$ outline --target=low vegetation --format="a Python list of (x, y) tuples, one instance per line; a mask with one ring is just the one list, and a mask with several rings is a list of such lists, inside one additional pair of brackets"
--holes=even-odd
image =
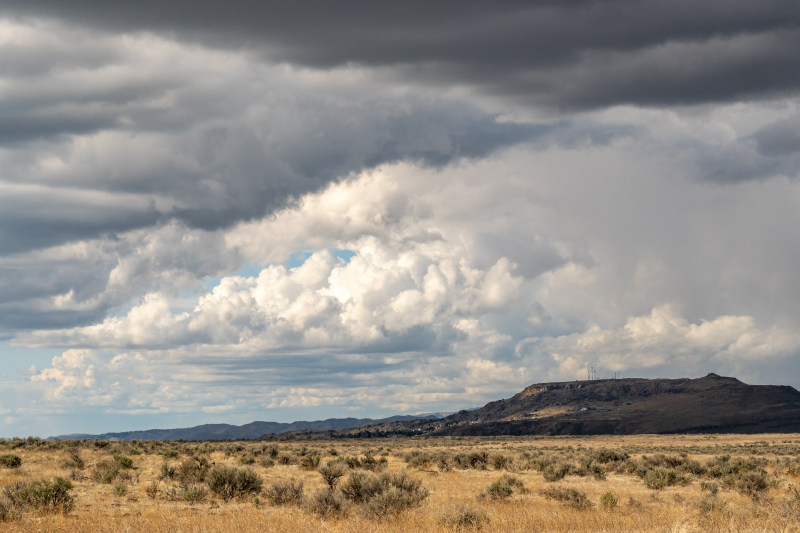
[(7, 468), (17, 468), (23, 463), (20, 457), (14, 454), (5, 454), (0, 456), (0, 466)]
[(260, 476), (250, 469), (241, 469), (233, 467), (217, 466), (209, 471), (206, 477), (206, 482), (210, 490), (216, 495), (225, 500), (229, 500), (233, 498), (239, 498), (253, 494), (258, 494), (261, 490), (263, 482)]
[(59, 476), (51, 480), (37, 480), (26, 482), (17, 482), (4, 488), (5, 501), (0, 504), (0, 516), (6, 520), (28, 511), (34, 511), (42, 513), (52, 513), (57, 512), (66, 513), (72, 510), (74, 506), (74, 499), (71, 495), (72, 484)]
[(0, 529), (18, 531), (257, 531), (496, 531), (729, 531), (800, 531), (800, 435), (782, 435), (730, 435), (593, 437), (425, 438), (311, 441), (173, 442), (46, 441), (33, 438), (0, 441)]
[(506, 474), (499, 479), (493, 482), (487, 487), (486, 492), (482, 496), (497, 500), (502, 500), (510, 497), (515, 493), (525, 493), (526, 491), (523, 483), (515, 476)]

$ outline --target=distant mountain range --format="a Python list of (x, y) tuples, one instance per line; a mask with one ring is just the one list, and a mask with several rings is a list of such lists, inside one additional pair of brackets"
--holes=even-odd
[(800, 392), (790, 386), (748, 385), (734, 378), (709, 374), (699, 379), (649, 379), (635, 378), (546, 383), (531, 385), (513, 397), (492, 402), (479, 409), (459, 412), (440, 419), (395, 420), (360, 427), (314, 432), (288, 432), (272, 438), (316, 437), (321, 438), (416, 436), (543, 435), (635, 434), (654, 433), (733, 433), (800, 432)]
[(176, 440), (194, 441), (205, 440), (222, 440), (255, 439), (267, 435), (296, 431), (305, 431), (334, 430), (374, 424), (388, 423), (416, 419), (434, 419), (445, 416), (445, 412), (420, 415), (401, 415), (380, 419), (334, 418), (318, 421), (298, 421), (290, 423), (268, 422), (258, 421), (238, 426), (227, 424), (206, 424), (188, 428), (166, 429), (155, 429), (101, 434), (97, 435), (89, 434), (73, 434), (50, 437), (52, 439), (146, 440), (157, 440), (161, 441)]
[(697, 379), (654, 379), (632, 378), (533, 384), (511, 398), (491, 402), (482, 407), (451, 414), (439, 413), (391, 417), (377, 420), (350, 418), (285, 423), (271, 422), (254, 422), (238, 426), (226, 424), (207, 424), (189, 428), (144, 430), (96, 435), (83, 434), (61, 435), (57, 439), (178, 440), (208, 440), (379, 437), (426, 436), (554, 435), (629, 434), (656, 433), (738, 433), (800, 432), (800, 392), (790, 386), (748, 385), (732, 377), (723, 377), (712, 373)]

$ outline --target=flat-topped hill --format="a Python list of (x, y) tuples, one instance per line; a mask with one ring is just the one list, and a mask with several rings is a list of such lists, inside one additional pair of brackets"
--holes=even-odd
[[(633, 378), (532, 384), (513, 397), (492, 402), (472, 411), (462, 411), (437, 420), (411, 420), (383, 423), (337, 431), (317, 432), (317, 436), (338, 437), (352, 436), (449, 435), (551, 435), (677, 433), (750, 433), (800, 431), (800, 392), (790, 386), (748, 385), (734, 378), (711, 374), (697, 379), (653, 379)], [(306, 433), (294, 433), (289, 435), (310, 435)]]

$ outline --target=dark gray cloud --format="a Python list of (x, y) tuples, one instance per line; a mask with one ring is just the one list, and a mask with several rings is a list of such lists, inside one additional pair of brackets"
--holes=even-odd
[[(121, 53), (87, 69), (55, 70), (42, 65), (42, 73), (31, 78), (7, 76), (7, 98), (0, 110), (0, 146), (5, 148), (2, 180), (12, 187), (0, 197), (0, 255), (149, 226), (175, 217), (195, 228), (214, 229), (268, 214), (290, 201), (359, 170), (405, 159), (439, 167), (457, 159), (483, 157), (493, 151), (544, 135), (553, 127), (498, 122), (495, 116), (469, 104), (411, 95), (395, 100), (371, 94), (368, 86), (353, 94), (328, 94), (324, 87), (305, 86), (266, 68), (256, 74), (234, 63), (211, 67), (192, 65), (174, 71), (149, 59), (130, 58)], [(144, 73), (136, 61), (146, 61)]]
[(724, 184), (740, 183), (755, 180), (765, 180), (778, 176), (794, 179), (800, 176), (800, 117), (794, 116), (778, 120), (760, 128), (752, 134), (746, 135), (727, 143), (708, 143), (701, 140), (689, 149), (695, 162), (698, 166), (703, 180)]
[(800, 58), (800, 4), (781, 0), (749, 1), (625, 0), (566, 2), (424, 2), (380, 3), (360, 1), (342, 2), (279, 2), (255, 3), (244, 0), (228, 2), (168, 0), (113, 4), (92, 0), (71, 2), (10, 0), (2, 7), (8, 14), (53, 17), (112, 31), (158, 31), (216, 46), (247, 48), (272, 60), (323, 68), (354, 64), (376, 67), (402, 67), (404, 74), (443, 84), (469, 84), (493, 94), (558, 108), (583, 108), (619, 104), (686, 104), (775, 95), (800, 87), (800, 73), (796, 67)]
[(81, 194), (81, 191), (21, 187), (17, 190), (6, 188), (0, 198), (0, 255), (12, 254), (55, 245), (83, 238), (92, 238), (140, 227), (153, 225), (161, 217), (154, 207), (146, 198), (114, 197), (107, 195), (98, 200), (92, 193)]
[[(380, 82), (334, 90), (277, 67), (250, 63), (240, 52), (215, 52), (148, 35), (119, 36), (61, 21), (6, 20), (9, 38), (0, 43), (0, 75), (5, 89), (0, 107), (0, 209), (0, 255), (14, 254), (72, 241), (98, 238), (177, 219), (194, 228), (215, 229), (270, 213), (305, 194), (364, 169), (404, 159), (438, 167), (463, 158), (480, 158), (498, 150), (545, 134), (551, 127), (498, 122), (495, 116), (471, 104), (423, 94), (382, 95)], [(81, 13), (81, 5), (64, 17)]]
[(765, 156), (772, 157), (778, 157), (792, 155), (800, 151), (800, 115), (794, 116), (778, 121), (762, 128), (753, 134), (752, 138), (755, 142), (756, 147), (759, 153)]
[[(621, 136), (641, 136), (642, 131), (554, 124), (528, 125), (498, 122), (495, 116), (467, 103), (409, 94), (381, 97), (383, 86), (370, 75), (363, 88), (329, 95), (323, 86), (300, 86), (263, 66), (278, 63), (324, 68), (354, 65), (383, 68), (386, 79), (472, 87), (488, 94), (548, 108), (594, 108), (617, 104), (667, 105), (774, 96), (800, 87), (800, 6), (784, 2), (660, 2), (653, 1), (461, 3), (456, 8), (446, 3), (285, 3), (149, 1), (108, 5), (92, 0), (69, 2), (11, 0), (0, 5), (0, 13), (39, 34), (0, 45), (0, 65), (6, 85), (0, 112), (0, 144), (11, 156), (4, 164), (3, 181), (139, 196), (124, 208), (95, 208), (90, 219), (65, 213), (64, 205), (79, 205), (68, 192), (56, 201), (51, 194), (5, 200), (0, 252), (6, 254), (148, 226), (175, 217), (196, 228), (215, 229), (268, 214), (297, 198), (359, 170), (406, 159), (440, 167), (460, 158), (481, 158), (501, 148), (532, 140), (569, 147), (605, 143)], [(766, 130), (755, 137), (759, 155), (737, 154), (744, 164), (727, 165), (706, 154), (709, 179), (727, 183), (776, 174), (788, 166), (770, 157), (791, 155), (793, 136), (783, 136), (781, 131)], [(231, 56), (207, 58), (201, 67), (190, 54), (149, 52), (148, 33), (202, 43)], [(216, 68), (242, 52), (261, 59), (250, 76), (238, 66)], [(80, 147), (77, 138), (101, 139), (93, 153)], [(132, 47), (116, 37), (120, 31), (145, 39)], [(41, 159), (60, 162), (44, 171)]]

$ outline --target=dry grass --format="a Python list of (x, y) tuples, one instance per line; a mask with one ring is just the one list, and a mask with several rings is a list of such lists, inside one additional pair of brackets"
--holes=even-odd
[[(94, 442), (0, 441), (0, 454), (15, 454), (23, 460), (19, 468), (0, 468), (0, 502), (8, 502), (7, 489), (58, 476), (71, 481), (75, 507), (66, 513), (11, 507), (0, 530), (17, 532), (60, 531), (114, 532), (315, 531), (347, 532), (544, 531), (800, 531), (800, 434), (782, 435), (732, 435), (445, 439), (390, 439), (289, 442), (158, 443), (154, 442), (115, 443), (101, 448)], [(351, 464), (339, 487), (353, 470), (376, 478), (406, 470), (429, 494), (418, 506), (378, 515), (361, 503), (347, 502), (343, 514), (322, 514), (309, 503), (328, 485), (317, 470), (304, 468), (304, 456), (317, 455), (323, 468), (332, 460)], [(216, 465), (251, 470), (264, 481), (260, 492), (226, 500), (209, 491), (203, 474)], [(275, 505), (266, 497), (273, 485), (290, 481), (302, 483), (305, 502)], [(676, 484), (650, 490), (643, 480), (648, 467), (676, 471)], [(490, 486), (510, 475), (522, 485), (512, 484), (513, 491), (500, 497), (486, 497)], [(548, 483), (541, 472), (546, 464), (563, 464), (570, 470), (564, 478)], [(133, 468), (121, 468), (111, 480), (97, 474), (98, 470), (125, 463), (120, 457), (132, 459)]]

